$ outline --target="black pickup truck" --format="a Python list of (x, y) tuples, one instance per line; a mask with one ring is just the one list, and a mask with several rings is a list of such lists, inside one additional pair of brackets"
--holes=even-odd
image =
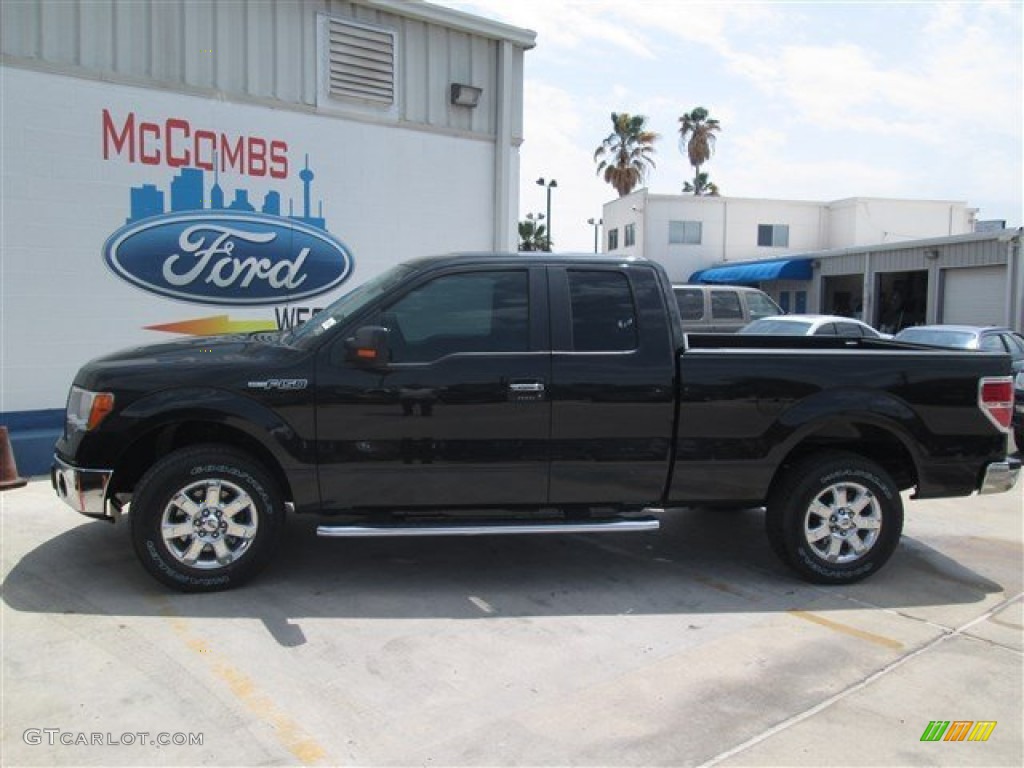
[(237, 586), (268, 562), (287, 512), (321, 514), (323, 536), (435, 535), (649, 530), (658, 527), (657, 510), (685, 506), (766, 506), (767, 542), (804, 579), (831, 584), (855, 582), (881, 568), (898, 544), (903, 524), (902, 489), (924, 498), (1007, 491), (1015, 484), (1021, 462), (1006, 456), (1013, 398), (1008, 356), (928, 349), (866, 339), (684, 335), (668, 276), (658, 265), (641, 259), (468, 254), (409, 261), (356, 288), (299, 328), (281, 332), (192, 339), (131, 349), (92, 361), (77, 374), (69, 396), (65, 431), (57, 446), (52, 481), (58, 496), (85, 515), (115, 520), (128, 511), (136, 553), (147, 570), (164, 584), (189, 592)]

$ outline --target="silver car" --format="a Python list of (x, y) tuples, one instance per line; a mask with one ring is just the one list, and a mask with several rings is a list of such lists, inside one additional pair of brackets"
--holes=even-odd
[(738, 332), (742, 334), (770, 335), (819, 336), (836, 336), (854, 338), (892, 339), (890, 335), (881, 333), (865, 323), (849, 317), (833, 315), (801, 314), (792, 314), (755, 320)]

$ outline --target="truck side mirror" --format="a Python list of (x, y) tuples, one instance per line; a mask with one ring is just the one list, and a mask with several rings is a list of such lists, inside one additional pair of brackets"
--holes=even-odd
[(380, 367), (390, 362), (390, 349), (388, 341), (389, 329), (379, 326), (365, 326), (357, 329), (352, 337), (345, 339), (346, 355), (346, 360), (363, 367)]

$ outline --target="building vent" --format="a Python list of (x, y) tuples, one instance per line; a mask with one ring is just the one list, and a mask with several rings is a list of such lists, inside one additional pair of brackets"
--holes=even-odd
[(392, 105), (395, 100), (395, 35), (390, 31), (358, 25), (336, 19), (328, 19), (327, 27), (329, 56), (329, 76), (328, 93), (333, 97), (364, 101), (382, 105)]

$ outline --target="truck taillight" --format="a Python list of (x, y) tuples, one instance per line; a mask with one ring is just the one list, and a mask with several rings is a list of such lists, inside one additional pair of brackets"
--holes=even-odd
[(1009, 431), (1011, 423), (1014, 405), (1013, 378), (1008, 377), (985, 377), (980, 380), (978, 402), (979, 407), (992, 423), (1005, 432)]

